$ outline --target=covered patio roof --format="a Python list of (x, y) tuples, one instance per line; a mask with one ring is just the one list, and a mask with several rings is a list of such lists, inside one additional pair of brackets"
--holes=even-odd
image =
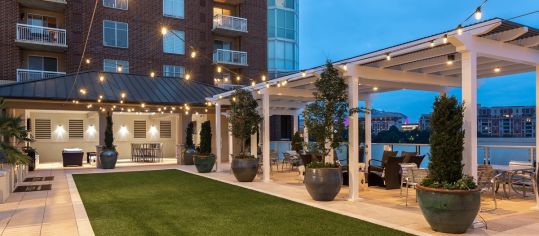
[[(78, 77), (74, 74), (64, 76), (4, 85), (0, 86), (0, 97), (8, 99), (37, 100), (58, 101), (56, 102), (76, 100), (82, 102), (95, 102), (102, 95), (102, 103), (119, 103), (123, 100), (127, 104), (131, 103), (136, 104), (143, 103), (157, 105), (175, 105), (186, 104), (203, 106), (205, 103), (205, 98), (220, 93), (225, 92), (226, 90), (207, 84), (175, 78), (166, 77), (152, 78), (148, 76), (129, 74), (105, 72), (83, 72), (78, 75)], [(121, 98), (122, 93), (125, 93), (125, 98)], [(79, 92), (83, 89), (84, 93)]]
[[(445, 94), (448, 88), (462, 87), (462, 98), (465, 108), (464, 118), (465, 140), (463, 160), (465, 174), (477, 177), (477, 80), (487, 78), (528, 72), (539, 71), (539, 30), (511, 21), (496, 18), (433, 35), (365, 54), (334, 62), (334, 66), (339, 69), (348, 84), (349, 107), (358, 107), (358, 100), (366, 100), (366, 109), (370, 108), (372, 94), (406, 89), (415, 90), (433, 91)], [(263, 133), (264, 181), (270, 181), (269, 157), (269, 115), (299, 115), (298, 111), (315, 98), (313, 94), (316, 90), (314, 83), (326, 66), (322, 65), (317, 67), (247, 87), (260, 102), (260, 109), (264, 116)], [(349, 139), (350, 179), (351, 186), (350, 199), (357, 200), (357, 163), (359, 144), (359, 124), (357, 113), (350, 117)], [(219, 118), (221, 105), (228, 105), (233, 91), (229, 91), (206, 98), (216, 105), (216, 113)], [(371, 157), (371, 114), (367, 113), (365, 117), (366, 164)], [(539, 130), (539, 122), (536, 122), (536, 130)], [(536, 72), (536, 82), (539, 80)], [(539, 90), (537, 101), (539, 105)]]

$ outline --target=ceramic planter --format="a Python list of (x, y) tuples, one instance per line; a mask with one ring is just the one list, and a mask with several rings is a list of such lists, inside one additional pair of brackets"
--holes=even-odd
[(114, 169), (117, 162), (118, 154), (118, 152), (114, 150), (108, 149), (104, 149), (100, 154), (98, 160), (98, 166), (103, 169)]
[(317, 201), (332, 201), (337, 195), (340, 191), (343, 181), (342, 176), (342, 172), (341, 168), (306, 168), (305, 173), (304, 183), (310, 196)]
[(258, 171), (258, 159), (253, 158), (249, 158), (241, 159), (233, 158), (231, 167), (234, 175), (236, 179), (240, 182), (252, 182), (256, 176)]
[(193, 149), (189, 148), (190, 149), (186, 149), (183, 154), (182, 164), (185, 165), (194, 165), (193, 157), (196, 153), (197, 152)]
[(456, 234), (465, 233), (467, 229), (471, 226), (480, 209), (480, 189), (470, 190), (451, 190), (430, 188), (421, 186), (417, 186), (416, 190), (418, 202), (424, 216), (431, 227), (434, 231), (446, 233), (452, 233)]
[(195, 154), (193, 157), (194, 163), (199, 173), (207, 173), (211, 172), (215, 164), (216, 159), (215, 155), (212, 154), (206, 155)]

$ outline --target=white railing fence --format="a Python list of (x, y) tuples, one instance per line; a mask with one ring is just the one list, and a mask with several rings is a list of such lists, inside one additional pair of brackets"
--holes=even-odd
[(218, 49), (214, 51), (213, 57), (213, 61), (217, 63), (231, 64), (242, 65), (247, 65), (247, 52), (236, 51), (230, 50), (220, 49)]
[(39, 44), (61, 46), (67, 46), (66, 37), (66, 30), (62, 29), (53, 28), (37, 26), (17, 23), (17, 27), (16, 37), (17, 41), (31, 42)]
[(21, 82), (39, 80), (43, 79), (56, 77), (61, 76), (67, 74), (63, 72), (45, 71), (34, 70), (24, 69), (17, 69), (17, 82)]
[(219, 28), (237, 31), (243, 32), (247, 32), (247, 19), (238, 17), (219, 14), (214, 16), (213, 21), (213, 29)]

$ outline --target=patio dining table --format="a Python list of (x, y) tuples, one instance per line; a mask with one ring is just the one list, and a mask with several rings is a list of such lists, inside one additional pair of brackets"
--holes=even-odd
[[(502, 178), (501, 182), (503, 185), (504, 196), (508, 199), (511, 191), (511, 186), (512, 176), (517, 172), (521, 171), (532, 172), (534, 171), (534, 167), (530, 166), (523, 166), (501, 165), (491, 165), (494, 170), (500, 173), (502, 173)], [(506, 184), (508, 187), (507, 192), (506, 189)]]

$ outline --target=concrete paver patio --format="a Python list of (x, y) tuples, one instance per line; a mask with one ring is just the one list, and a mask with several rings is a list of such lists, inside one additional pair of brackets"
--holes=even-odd
[[(216, 173), (198, 174), (194, 166), (181, 166), (170, 160), (163, 163), (146, 165), (134, 164), (119, 164), (115, 170), (101, 170), (94, 167), (74, 168), (57, 168), (53, 165), (43, 165), (36, 171), (30, 172), (28, 176), (54, 176), (54, 180), (31, 183), (52, 183), (52, 190), (35, 192), (13, 193), (5, 204), (0, 204), (0, 226), (2, 235), (94, 235), (83, 205), (72, 178), (72, 174), (155, 170), (162, 169), (177, 169), (224, 182), (240, 186), (345, 215), (418, 235), (439, 234), (432, 231), (424, 219), (415, 201), (414, 191), (410, 191), (409, 207), (404, 206), (404, 198), (399, 197), (399, 191), (371, 188), (360, 193), (361, 199), (355, 202), (346, 201), (348, 190), (345, 186), (335, 201), (327, 202), (318, 202), (311, 200), (302, 183), (298, 180), (295, 172), (281, 171), (274, 171), (272, 175), (273, 181), (269, 183), (260, 182), (259, 178), (253, 183), (240, 183), (236, 182), (233, 175), (228, 171)], [(535, 235), (539, 230), (539, 212), (530, 209), (534, 201), (529, 199), (524, 200), (518, 199), (498, 201), (500, 209), (490, 212), (483, 212), (479, 214), (488, 221), (488, 230), (482, 228), (468, 231), (474, 235)], [(490, 204), (486, 197), (485, 204)]]

